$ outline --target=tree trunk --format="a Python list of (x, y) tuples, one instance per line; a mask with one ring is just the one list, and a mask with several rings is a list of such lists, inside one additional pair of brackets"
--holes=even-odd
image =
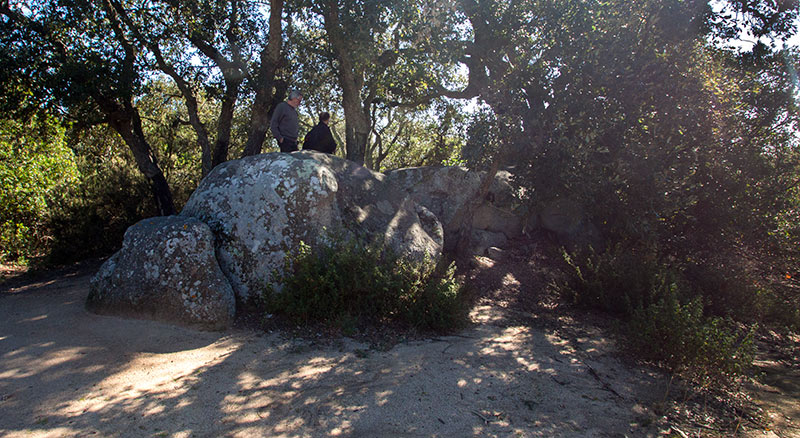
[(170, 187), (158, 164), (157, 160), (144, 136), (140, 118), (136, 109), (129, 105), (125, 105), (125, 108), (120, 108), (118, 104), (107, 99), (103, 99), (101, 106), (108, 116), (110, 125), (119, 133), (132, 152), (139, 169), (150, 182), (152, 192), (160, 215), (165, 216), (176, 214), (176, 212)]
[(344, 35), (338, 16), (338, 2), (329, 0), (323, 7), (323, 12), (325, 28), (329, 38), (329, 42), (339, 62), (339, 68), (338, 75), (343, 94), (342, 101), (345, 117), (346, 135), (345, 142), (346, 158), (359, 164), (364, 164), (367, 150), (367, 144), (370, 128), (369, 109), (362, 104), (361, 91), (364, 79), (363, 69), (357, 69), (347, 40)]
[(108, 118), (108, 122), (122, 137), (131, 150), (137, 163), (139, 170), (149, 179), (154, 198), (160, 215), (165, 216), (172, 215), (176, 213), (170, 188), (145, 137), (139, 113), (133, 104), (133, 95), (135, 72), (136, 48), (126, 37), (121, 28), (121, 24), (113, 6), (107, 1), (104, 6), (109, 16), (111, 24), (118, 42), (123, 46), (125, 53), (120, 77), (121, 86), (114, 95), (105, 94), (97, 89), (92, 89), (91, 95)]
[(232, 121), (234, 114), (235, 105), (237, 100), (242, 79), (238, 77), (231, 79), (226, 79), (226, 92), (222, 104), (218, 123), (217, 138), (212, 159), (212, 168), (226, 161), (227, 161), (231, 135)]
[(201, 148), (201, 174), (203, 178), (210, 172), (213, 167), (212, 162), (212, 151), (207, 129), (200, 119), (197, 99), (188, 83), (181, 77), (177, 73), (172, 66), (166, 64), (163, 60), (159, 53), (157, 58), (161, 70), (172, 77), (183, 96), (190, 124), (194, 130)]
[(256, 95), (252, 110), (248, 138), (242, 156), (256, 155), (260, 153), (270, 125), (270, 117), (278, 98), (282, 96), (284, 91), (277, 90), (273, 93), (273, 89), (276, 85), (275, 77), (282, 60), (282, 30), (281, 19), (284, 0), (270, 0), (269, 39), (260, 56), (260, 65), (256, 81)]
[(343, 98), (343, 104), (345, 116), (346, 140), (346, 158), (359, 164), (365, 164), (368, 138), (370, 126), (369, 119), (364, 115), (359, 96), (351, 97), (349, 102), (347, 98)]
[[(90, 87), (89, 94), (106, 117), (110, 126), (118, 132), (131, 150), (139, 169), (149, 180), (157, 207), (161, 215), (171, 215), (176, 213), (170, 188), (144, 135), (140, 117), (132, 102), (132, 95), (135, 60), (135, 48), (123, 35), (113, 7), (110, 2), (102, 4), (107, 10), (114, 32), (126, 51), (121, 78), (123, 86), (116, 96), (105, 95), (96, 87)], [(7, 1), (0, 5), (0, 13), (29, 28), (49, 41), (55, 49), (56, 55), (63, 64), (71, 64), (71, 57), (65, 45), (50, 33), (49, 29), (10, 9)], [(87, 70), (72, 70), (70, 79), (80, 82), (86, 82)]]
[(271, 81), (269, 85), (264, 84), (260, 85), (251, 109), (251, 115), (248, 139), (243, 151), (242, 157), (260, 154), (263, 148), (263, 144), (270, 125), (271, 112), (274, 106), (275, 97), (272, 92)]
[(230, 59), (226, 58), (226, 54), (221, 51), (199, 33), (192, 33), (188, 38), (199, 51), (215, 63), (222, 74), (225, 85), (225, 91), (218, 120), (217, 131), (217, 138), (212, 156), (211, 168), (227, 160), (234, 109), (247, 68), (246, 60), (242, 57), (237, 33), (233, 29), (238, 16), (238, 11), (236, 3), (232, 3), (230, 27), (226, 33), (230, 55)]
[(172, 78), (183, 97), (190, 123), (194, 130), (201, 148), (201, 174), (204, 178), (212, 168), (212, 151), (207, 129), (200, 119), (197, 99), (191, 85), (180, 75), (172, 64), (168, 63), (164, 57), (158, 41), (147, 40), (121, 4), (115, 0), (110, 3), (123, 21), (134, 34), (139, 42), (149, 48), (155, 57), (159, 69)]

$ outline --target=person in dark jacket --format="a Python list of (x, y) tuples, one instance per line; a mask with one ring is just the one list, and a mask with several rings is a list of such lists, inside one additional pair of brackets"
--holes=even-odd
[(270, 127), (274, 137), (277, 141), (281, 152), (292, 152), (298, 150), (297, 143), (298, 138), (299, 120), (297, 109), (303, 97), (301, 93), (296, 90), (292, 90), (289, 94), (287, 101), (281, 103), (276, 106), (271, 120)]
[(330, 114), (327, 112), (322, 112), (319, 116), (319, 123), (315, 126), (306, 134), (303, 146), (303, 150), (313, 150), (330, 154), (334, 154), (336, 150), (336, 144), (330, 129), (328, 125), (330, 120)]

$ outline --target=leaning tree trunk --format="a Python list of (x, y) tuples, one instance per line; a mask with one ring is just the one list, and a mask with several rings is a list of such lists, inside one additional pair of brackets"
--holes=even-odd
[(201, 148), (201, 174), (204, 178), (212, 169), (212, 150), (207, 129), (200, 119), (197, 98), (189, 82), (180, 75), (173, 64), (167, 62), (158, 42), (149, 40), (143, 35), (139, 28), (129, 16), (121, 3), (112, 1), (111, 5), (125, 24), (132, 30), (137, 40), (151, 51), (154, 56), (159, 69), (172, 78), (184, 99), (189, 121), (195, 132)]
[(141, 119), (134, 107), (124, 109), (120, 108), (112, 112), (107, 112), (109, 119), (109, 124), (119, 133), (134, 155), (138, 168), (150, 182), (151, 189), (160, 215), (165, 216), (172, 215), (176, 212), (170, 188), (168, 183), (160, 168), (149, 144), (145, 138), (141, 124)]
[(255, 155), (260, 153), (270, 125), (270, 117), (279, 96), (282, 97), (285, 90), (272, 91), (276, 84), (275, 77), (282, 60), (282, 30), (281, 19), (284, 0), (270, 0), (269, 39), (260, 56), (260, 65), (256, 80), (256, 94), (252, 109), (248, 139), (243, 152), (243, 156)]
[(231, 61), (225, 59), (221, 52), (216, 49), (205, 41), (196, 38), (192, 40), (198, 48), (218, 65), (223, 75), (225, 86), (225, 91), (218, 120), (217, 133), (217, 138), (212, 155), (211, 168), (227, 160), (231, 133), (232, 121), (236, 102), (238, 98), (240, 87), (243, 80), (242, 76), (243, 72), (243, 64), (237, 60)]
[(367, 150), (367, 143), (371, 125), (368, 110), (362, 103), (361, 96), (361, 91), (364, 80), (363, 70), (356, 67), (348, 42), (342, 30), (338, 14), (338, 5), (336, 1), (328, 1), (323, 8), (324, 22), (325, 28), (329, 38), (328, 40), (339, 63), (339, 69), (338, 76), (343, 95), (342, 105), (344, 110), (346, 130), (346, 158), (359, 164), (364, 164)]
[[(99, 87), (89, 87), (89, 94), (105, 116), (110, 126), (118, 132), (131, 150), (137, 163), (138, 169), (149, 179), (156, 204), (161, 215), (171, 215), (176, 213), (170, 188), (144, 135), (140, 117), (132, 102), (133, 81), (136, 76), (135, 71), (136, 50), (132, 43), (124, 36), (114, 8), (109, 1), (102, 4), (108, 14), (114, 32), (125, 51), (120, 78), (122, 87), (115, 95), (104, 94)], [(68, 70), (68, 78), (79, 83), (84, 83), (91, 78), (96, 80), (96, 76), (85, 70), (74, 68), (78, 64), (73, 61), (72, 55), (49, 27), (44, 26), (28, 17), (11, 9), (7, 1), (0, 5), (0, 13), (41, 36), (51, 44), (55, 55), (62, 65), (69, 65), (73, 68)]]
[(137, 75), (136, 71), (137, 47), (125, 36), (116, 10), (108, 0), (102, 4), (110, 19), (111, 25), (117, 40), (122, 46), (125, 53), (120, 74), (121, 85), (116, 94), (106, 94), (94, 87), (91, 92), (93, 97), (108, 118), (108, 122), (122, 137), (131, 150), (134, 156), (140, 171), (149, 179), (154, 198), (159, 212), (162, 216), (172, 215), (176, 213), (170, 188), (145, 137), (140, 116), (133, 103), (133, 96), (134, 82)]
[(230, 144), (231, 132), (235, 106), (237, 100), (242, 79), (238, 77), (233, 79), (226, 78), (226, 91), (223, 99), (218, 123), (217, 136), (212, 159), (212, 168), (226, 161), (227, 161)]

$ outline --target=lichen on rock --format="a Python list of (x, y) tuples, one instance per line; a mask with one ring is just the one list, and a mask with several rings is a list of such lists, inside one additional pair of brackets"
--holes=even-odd
[(276, 153), (264, 154), (223, 163), (208, 175), (192, 195), (181, 213), (206, 222), (216, 234), (217, 256), (222, 270), (230, 280), (239, 300), (246, 301), (272, 281), (272, 273), (283, 268), (285, 256), (298, 247), (301, 241), (314, 246), (323, 240), (327, 231), (334, 230), (363, 238), (384, 240), (398, 253), (419, 260), (439, 260), (442, 244), (441, 225), (429, 211), (423, 209), (394, 186), (386, 183), (384, 175), (340, 158), (312, 152), (301, 152), (290, 154)]
[(87, 299), (87, 307), (97, 313), (153, 319), (206, 329), (219, 329), (229, 326), (235, 315), (235, 298), (230, 284), (219, 268), (214, 253), (214, 238), (208, 226), (193, 218), (172, 216), (146, 219), (132, 226), (126, 231), (122, 249), (105, 262), (91, 282), (90, 293)]

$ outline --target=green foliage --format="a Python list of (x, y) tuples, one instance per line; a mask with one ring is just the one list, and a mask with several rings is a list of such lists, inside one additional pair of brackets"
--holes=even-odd
[(769, 291), (759, 287), (752, 281), (751, 274), (742, 267), (726, 266), (711, 264), (688, 263), (684, 271), (686, 279), (691, 284), (697, 295), (703, 298), (708, 313), (718, 316), (732, 317), (739, 321), (752, 323), (764, 320), (769, 303)]
[[(634, 309), (655, 305), (675, 284), (685, 303), (701, 296), (705, 314), (745, 321), (796, 321), (800, 295), (795, 284), (765, 285), (764, 277), (779, 278), (796, 268), (800, 245), (800, 152), (798, 148), (797, 49), (770, 51), (761, 43), (745, 54), (722, 49), (721, 42), (746, 30), (758, 37), (783, 39), (797, 33), (794, 24), (800, 5), (791, 1), (776, 9), (766, 0), (719, 2), (721, 10), (704, 1), (661, 0), (588, 2), (576, 0), (548, 1), (410, 2), (382, 1), (287, 2), (285, 40), (273, 87), (279, 94), (289, 86), (300, 86), (307, 96), (302, 111), (329, 110), (345, 133), (347, 155), (377, 169), (446, 163), (489, 169), (503, 157), (532, 205), (560, 195), (584, 204), (588, 218), (615, 248), (607, 253), (570, 255), (572, 281), (567, 294), (576, 303), (630, 317)], [(0, 109), (22, 120), (45, 107), (78, 121), (81, 133), (108, 122), (127, 138), (148, 173), (159, 163), (180, 204), (198, 183), (201, 157), (210, 158), (199, 146), (202, 131), (217, 127), (217, 141), (238, 153), (248, 135), (250, 108), (259, 92), (258, 63), (267, 40), (264, 5), (248, 2), (183, 2), (152, 9), (147, 2), (112, 2), (117, 11), (93, 1), (9, 3), (0, 13)], [(47, 136), (18, 122), (3, 122), (0, 169), (0, 259), (24, 259), (49, 247), (60, 259), (113, 248), (128, 225), (154, 212), (146, 179), (136, 175), (132, 158), (115, 135), (95, 128), (83, 140), (69, 143), (76, 156), (70, 155), (56, 122)], [(464, 109), (441, 97), (482, 100), (464, 134)], [(395, 285), (400, 279), (373, 274), (376, 283)], [(157, 69), (175, 72), (168, 83)], [(144, 132), (131, 125), (141, 115)]]
[[(197, 135), (185, 122), (189, 117), (179, 95), (179, 90), (167, 80), (161, 78), (151, 81), (148, 85), (148, 94), (142, 97), (137, 106), (144, 117), (143, 124), (146, 138), (158, 155), (159, 163), (173, 191), (176, 205), (182, 205), (199, 182), (201, 174), (201, 152), (197, 146)], [(210, 125), (215, 124), (213, 103), (198, 97), (198, 112), (200, 117)], [(238, 145), (243, 143), (242, 138), (236, 138)]]
[[(510, 58), (501, 83), (513, 87), (492, 89), (502, 105), (492, 104), (493, 113), (518, 113), (529, 137), (521, 142), (527, 153), (512, 156), (517, 180), (533, 205), (559, 195), (578, 201), (586, 210), (586, 219), (598, 228), (612, 249), (601, 253), (569, 254), (566, 267), (569, 280), (563, 287), (564, 296), (582, 306), (609, 311), (629, 321), (635, 309), (648, 309), (673, 292), (682, 307), (698, 299), (702, 304), (701, 328), (717, 318), (729, 318), (744, 324), (791, 324), (800, 295), (796, 288), (778, 287), (773, 280), (790, 271), (798, 256), (797, 183), (800, 178), (800, 152), (797, 133), (800, 124), (794, 67), (798, 61), (796, 49), (735, 53), (709, 44), (705, 18), (711, 16), (707, 2), (611, 2), (599, 9), (584, 3), (564, 1), (535, 9), (549, 18), (537, 21), (536, 41), (509, 38), (507, 43), (540, 50), (535, 63)], [(490, 117), (475, 125), (475, 143), (480, 149), (493, 144), (484, 127), (491, 128)], [(524, 90), (524, 103), (513, 90)], [(665, 314), (681, 318), (678, 311)], [(508, 148), (505, 137), (498, 143)]]
[(266, 287), (262, 300), (267, 312), (283, 315), (298, 323), (320, 322), (347, 330), (389, 321), (409, 324), (418, 329), (440, 331), (452, 330), (465, 322), (466, 310), (459, 283), (454, 279), (455, 266), (451, 265), (439, 275), (422, 265), (416, 264), (395, 255), (380, 244), (365, 245), (354, 239), (331, 238), (329, 242), (313, 248), (303, 242), (295, 252), (287, 255), (283, 272), (273, 272), (272, 284)]
[(698, 296), (682, 305), (674, 288), (654, 304), (636, 309), (625, 329), (628, 349), (639, 358), (660, 364), (672, 372), (681, 374), (705, 386), (730, 383), (732, 379), (747, 372), (751, 366), (754, 357), (755, 347), (753, 336), (755, 328), (748, 330), (739, 327), (730, 319), (704, 317), (702, 301)]
[[(0, 197), (2, 260), (23, 262), (33, 257), (43, 263), (63, 263), (110, 253), (119, 248), (125, 231), (131, 224), (158, 213), (152, 199), (152, 187), (138, 170), (133, 156), (117, 132), (105, 126), (86, 127), (75, 124), (67, 131), (54, 117), (34, 119), (27, 123), (3, 120), (0, 130), (0, 183), (4, 184)], [(186, 116), (182, 105), (173, 99), (177, 91), (162, 80), (156, 80), (150, 86), (151, 93), (138, 103), (145, 118), (145, 136), (154, 146), (179, 203), (183, 204), (197, 184), (199, 176), (200, 155), (189, 129), (182, 121)]]
[(466, 320), (466, 306), (462, 291), (462, 286), (455, 277), (456, 265), (452, 262), (441, 275), (432, 274), (423, 278), (423, 289), (412, 288), (406, 292), (402, 298), (405, 309), (401, 312), (406, 320), (415, 326), (441, 332), (450, 330), (462, 326)]
[(374, 156), (372, 163), (376, 169), (383, 171), (407, 167), (449, 165), (464, 164), (459, 158), (463, 145), (465, 117), (460, 106), (454, 101), (440, 101), (435, 103), (433, 110), (423, 111), (400, 111), (389, 108), (384, 111), (376, 111), (386, 123), (378, 123), (373, 131), (374, 145), (372, 149)]
[(37, 250), (38, 262), (59, 264), (107, 254), (119, 248), (125, 230), (134, 223), (146, 217), (156, 214), (156, 209), (152, 201), (150, 186), (137, 170), (128, 151), (117, 134), (108, 128), (99, 127), (79, 134), (73, 132), (69, 141), (71, 145), (69, 160), (64, 159), (63, 164), (69, 164), (73, 172), (71, 178), (64, 178), (54, 191), (50, 192), (40, 220), (31, 228), (31, 235), (40, 239), (42, 243)]
[(474, 169), (482, 169), (488, 166), (489, 157), (496, 154), (502, 140), (500, 137), (496, 116), (487, 108), (483, 108), (479, 111), (472, 115), (467, 131), (467, 141), (461, 151), (461, 160), (465, 161), (468, 167)]
[(64, 129), (52, 119), (34, 119), (25, 123), (8, 120), (0, 120), (0, 261), (24, 262), (32, 257), (41, 255), (47, 245), (46, 223), (51, 219), (51, 206), (79, 179), (74, 153), (66, 146)]
[(568, 268), (567, 279), (561, 286), (562, 296), (575, 304), (585, 308), (596, 309), (624, 317), (630, 315), (634, 309), (648, 306), (665, 294), (677, 280), (677, 273), (665, 266), (653, 249), (643, 245), (619, 244), (609, 250), (599, 253), (592, 249), (571, 254), (565, 250), (561, 251)]
[[(563, 252), (565, 260), (570, 268), (567, 283), (561, 286), (566, 297), (583, 306), (610, 312), (621, 318), (626, 348), (638, 358), (656, 363), (670, 370), (705, 384), (730, 382), (733, 377), (744, 373), (752, 362), (754, 352), (753, 331), (740, 328), (731, 317), (714, 316), (714, 307), (704, 306), (704, 299), (714, 297), (719, 290), (709, 293), (714, 284), (721, 286), (719, 278), (700, 284), (689, 281), (692, 277), (680, 266), (667, 266), (654, 250), (640, 245), (620, 245), (600, 254), (592, 251), (578, 255)], [(754, 293), (749, 298), (750, 305), (757, 307), (766, 303), (764, 296)], [(747, 311), (742, 302), (729, 302), (726, 312)], [(742, 297), (751, 290), (742, 288), (735, 292), (728, 293)], [(724, 282), (728, 288), (735, 287), (732, 281)]]
[(120, 160), (111, 160), (99, 167), (96, 172), (84, 174), (79, 184), (72, 188), (60, 202), (53, 206), (53, 216), (48, 225), (50, 241), (46, 262), (59, 264), (112, 253), (120, 247), (126, 229), (140, 220), (157, 214), (157, 210), (153, 202), (149, 184), (131, 165)]

